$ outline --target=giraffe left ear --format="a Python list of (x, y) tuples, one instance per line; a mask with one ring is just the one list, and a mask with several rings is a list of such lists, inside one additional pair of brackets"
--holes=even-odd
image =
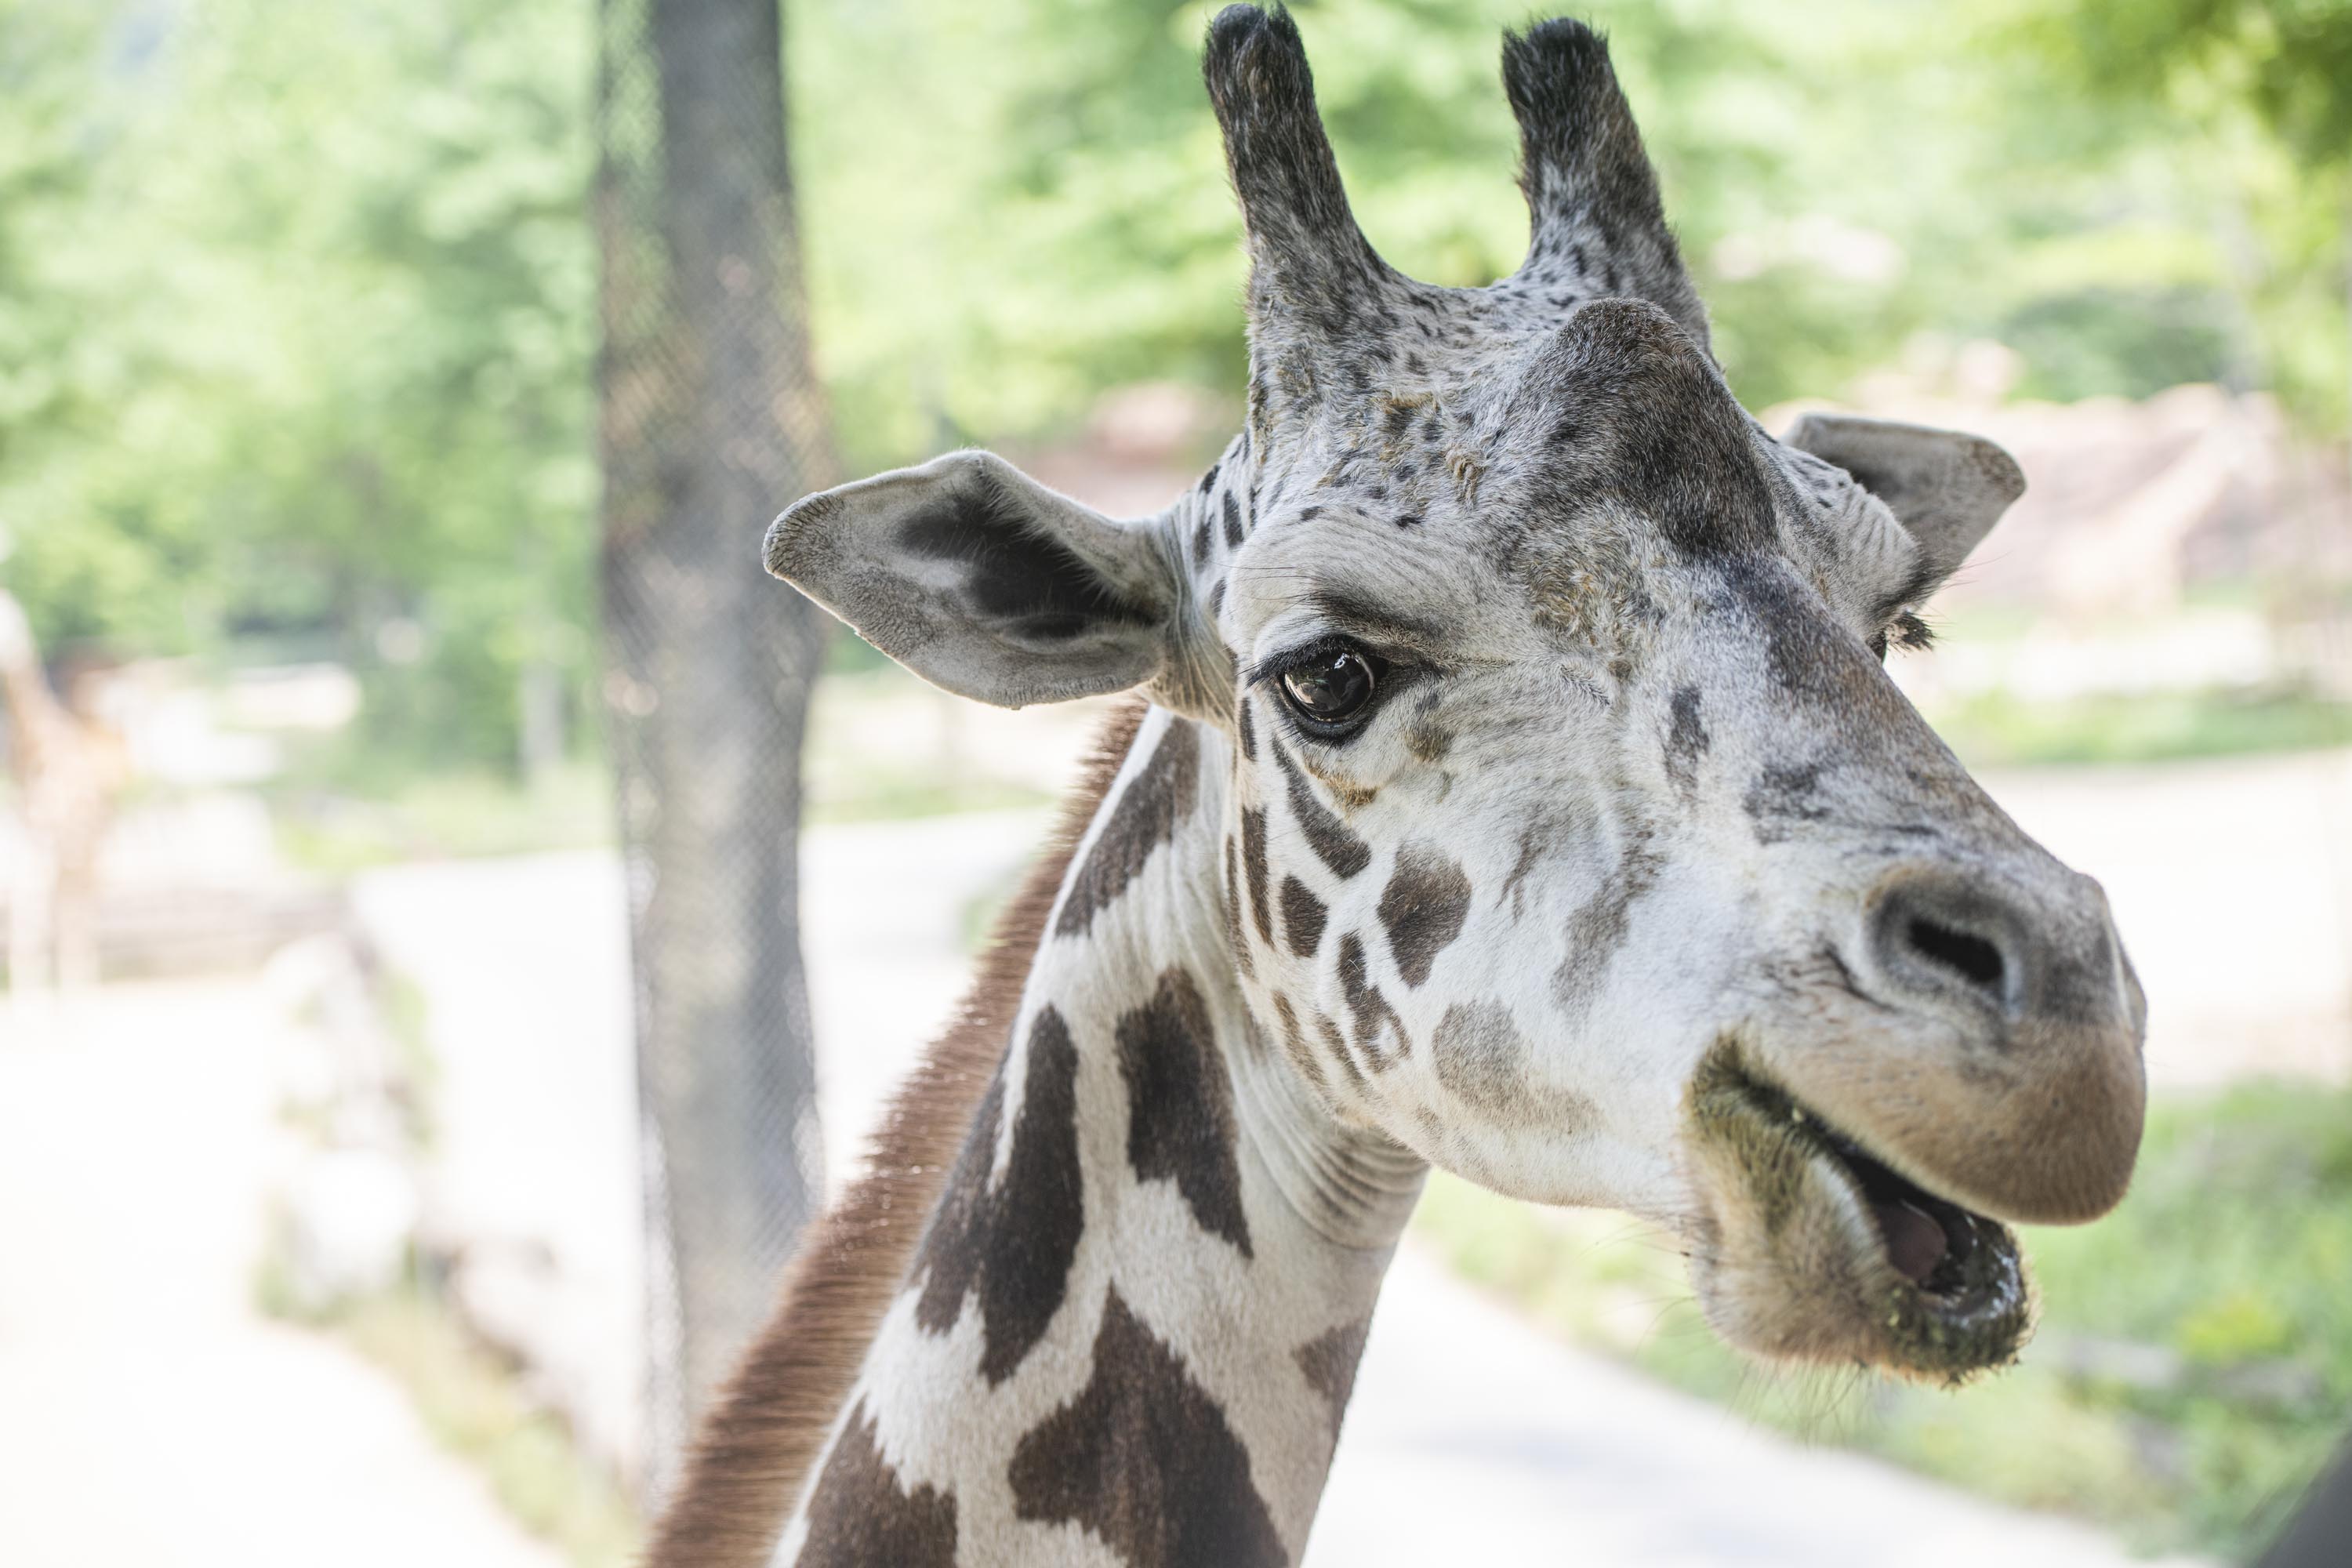
[(1984, 437), (1954, 431), (1844, 415), (1812, 413), (1801, 416), (1782, 441), (1840, 467), (1885, 504), (1919, 544), (1931, 584), (1949, 576), (2026, 489), (2024, 476), (2011, 455)]
[(1121, 690), (1160, 678), (1174, 655), (1173, 627), (1181, 598), (1172, 557), (1154, 524), (1117, 522), (1045, 487), (992, 453), (966, 451), (804, 498), (778, 517), (766, 534), (763, 563), (914, 673), (952, 692), (1008, 708)]

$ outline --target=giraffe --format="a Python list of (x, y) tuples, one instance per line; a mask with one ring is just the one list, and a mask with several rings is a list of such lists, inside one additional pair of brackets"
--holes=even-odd
[(2061, 865), (1994, 806), (1885, 676), (1886, 646), (1926, 641), (1918, 610), (2023, 489), (2008, 455), (1972, 436), (1821, 415), (1771, 437), (1727, 391), (1603, 41), (1573, 20), (1504, 35), (1503, 83), (1520, 126), (1531, 247), (1517, 272), (1484, 289), (1423, 286), (1383, 263), (1351, 218), (1290, 17), (1237, 5), (1210, 25), (1203, 69), (1246, 232), (1250, 372), (1245, 426), (1198, 483), (1155, 517), (1114, 521), (972, 450), (801, 500), (769, 529), (764, 563), (911, 670), (953, 692), (1002, 706), (1134, 692), (992, 948), (964, 1012), (887, 1112), (867, 1172), (803, 1243), (776, 1315), (717, 1402), (651, 1552), (655, 1565), (1288, 1565), (1304, 1551), (1385, 1267), (1432, 1165), (1528, 1201), (1625, 1209), (1678, 1237), (1707, 1321), (1746, 1352), (1955, 1383), (2007, 1364), (2030, 1330), (2032, 1292), (2011, 1224), (2087, 1222), (2121, 1199), (2140, 1139), (2144, 1002), (2097, 884)]
[(8, 755), (25, 828), (26, 860), (11, 881), (7, 955), (11, 992), (22, 997), (53, 975), (61, 989), (74, 991), (96, 982), (99, 966), (96, 922), (98, 855), (125, 771), (114, 737), (68, 707), (49, 686), (28, 621), (14, 596), (0, 589), (0, 700), (7, 713)]

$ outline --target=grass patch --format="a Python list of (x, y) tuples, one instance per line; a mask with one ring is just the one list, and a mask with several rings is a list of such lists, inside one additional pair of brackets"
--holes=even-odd
[(2044, 1296), (2042, 1329), (2017, 1370), (1960, 1392), (1934, 1391), (1845, 1373), (1774, 1373), (1735, 1356), (1704, 1325), (1675, 1249), (1618, 1215), (1526, 1206), (1450, 1179), (1433, 1179), (1415, 1226), (1464, 1275), (1506, 1296), (1542, 1325), (1769, 1427), (1864, 1451), (2008, 1504), (2074, 1513), (2112, 1528), (2145, 1552), (2200, 1551), (2243, 1562), (2276, 1532), (2341, 1438), (2352, 1402), (2352, 1093), (2298, 1086), (2256, 1085), (2153, 1107), (2137, 1183), (2118, 1212), (2092, 1226), (2024, 1233)]
[(341, 1304), (324, 1313), (300, 1311), (266, 1271), (259, 1289), (264, 1310), (333, 1333), (399, 1383), (437, 1445), (485, 1475), (501, 1506), (525, 1529), (559, 1549), (576, 1568), (625, 1568), (635, 1561), (643, 1532), (635, 1509), (618, 1484), (577, 1448), (567, 1424), (530, 1401), (510, 1364), (468, 1332), (448, 1310), (419, 1286), (412, 1285)]
[(2004, 690), (1994, 690), (1939, 708), (1928, 716), (1958, 757), (1973, 767), (2145, 762), (2352, 746), (2352, 705), (2294, 689), (2218, 690), (2105, 695), (2059, 701), (2028, 702)]

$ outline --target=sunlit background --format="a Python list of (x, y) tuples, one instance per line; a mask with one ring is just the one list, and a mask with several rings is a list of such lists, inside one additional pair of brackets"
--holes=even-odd
[[(0, 587), (21, 605), (37, 654), (8, 638), (0, 859), (13, 938), (0, 1036), (0, 1563), (205, 1562), (208, 1538), (299, 1546), (380, 1516), (375, 1545), (444, 1563), (617, 1564), (632, 1551), (646, 1455), (630, 997), (597, 591), (595, 6), (588, 0), (0, 0)], [(2341, 0), (1620, 0), (1582, 8), (1608, 30), (1734, 389), (1776, 429), (1809, 403), (1981, 431), (2020, 457), (2032, 490), (1931, 609), (1939, 646), (1895, 658), (1895, 677), (2022, 826), (2106, 885), (2152, 1001), (2150, 1134), (2134, 1195), (2105, 1223), (2033, 1234), (2043, 1326), (2016, 1373), (1960, 1394), (1759, 1373), (1706, 1334), (1672, 1251), (1618, 1216), (1538, 1211), (1435, 1179), (1339, 1459), (1316, 1561), (1367, 1563), (1445, 1532), (1449, 1475), (1534, 1532), (1578, 1482), (1575, 1446), (1529, 1444), (1513, 1378), (1672, 1451), (1717, 1442), (1760, 1491), (1811, 1487), (2029, 1561), (2250, 1560), (2281, 1527), (2352, 1419), (2352, 15)], [(1112, 512), (1153, 511), (1193, 479), (1240, 421), (1239, 229), (1196, 67), (1208, 7), (1146, 0), (792, 0), (784, 58), (800, 239), (839, 478), (983, 443)], [(838, 1181), (879, 1096), (948, 1011), (989, 913), (1011, 888), (1096, 715), (982, 710), (925, 688), (837, 633), (806, 736), (803, 904), (827, 1167)], [(1359, 218), (1391, 262), (1433, 283), (1480, 285), (1514, 268), (1526, 241), (1496, 42), (1525, 0), (1326, 0), (1297, 8)], [(1679, 1503), (1629, 1481), (1593, 1562), (1633, 1561)], [(1485, 1405), (1423, 1363), (1468, 1333), (1503, 1387)], [(79, 779), (71, 821), (27, 810), (36, 769)], [(96, 844), (90, 889), (51, 887), (57, 840)]]

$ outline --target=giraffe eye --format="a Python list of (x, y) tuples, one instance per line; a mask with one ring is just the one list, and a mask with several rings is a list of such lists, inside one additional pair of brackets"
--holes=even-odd
[(1313, 725), (1327, 727), (1346, 723), (1370, 707), (1377, 684), (1377, 673), (1372, 659), (1357, 647), (1340, 647), (1317, 649), (1282, 672), (1280, 679), (1284, 698), (1296, 713)]

